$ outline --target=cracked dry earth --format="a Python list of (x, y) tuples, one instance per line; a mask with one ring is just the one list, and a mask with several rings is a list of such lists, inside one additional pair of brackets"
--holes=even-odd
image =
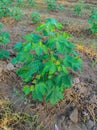
[[(83, 71), (77, 76), (73, 76), (73, 86), (65, 91), (64, 93), (65, 97), (64, 101), (61, 101), (54, 106), (52, 106), (49, 104), (36, 102), (31, 100), (29, 100), (25, 97), (21, 91), (22, 83), (19, 77), (15, 74), (15, 70), (16, 68), (10, 63), (4, 61), (0, 61), (0, 101), (5, 100), (6, 102), (7, 98), (11, 103), (15, 112), (24, 113), (26, 113), (31, 116), (37, 115), (38, 117), (39, 122), (40, 126), (44, 126), (39, 130), (53, 130), (54, 128), (54, 124), (56, 123), (59, 128), (59, 130), (97, 130), (97, 66), (93, 67), (87, 56), (81, 54), (81, 56), (83, 60)], [(37, 130), (39, 129), (39, 125), (29, 126), (25, 125), (25, 128), (22, 123), (21, 123), (20, 127), (16, 126), (13, 121), (13, 125), (7, 122), (6, 125), (8, 128), (10, 125), (11, 130)], [(5, 126), (2, 126), (0, 130), (5, 130)], [(0, 117), (0, 120), (2, 120), (2, 117)], [(37, 120), (36, 123), (37, 125)]]

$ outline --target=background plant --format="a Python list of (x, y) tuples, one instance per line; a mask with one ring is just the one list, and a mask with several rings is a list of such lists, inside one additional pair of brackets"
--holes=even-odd
[(10, 54), (9, 51), (8, 51), (4, 49), (2, 49), (3, 47), (4, 46), (9, 43), (10, 39), (9, 41), (10, 36), (8, 32), (2, 32), (2, 28), (3, 26), (0, 22), (0, 59), (8, 58)]
[(97, 10), (93, 9), (95, 10), (92, 10), (91, 15), (88, 20), (89, 24), (91, 24), (91, 28), (90, 29), (92, 33), (97, 33)]
[(10, 16), (10, 11), (8, 6), (8, 2), (10, 1), (2, 0), (0, 2), (0, 17), (3, 17)]
[(91, 15), (93, 15), (93, 14), (97, 13), (97, 8), (95, 6), (91, 11)]
[(25, 85), (22, 90), (27, 96), (29, 93), (33, 93), (32, 94), (33, 99), (41, 101), (46, 101), (52, 103), (50, 104), (55, 104), (55, 103), (60, 100), (64, 98), (63, 93), (64, 90), (72, 85), (71, 76), (69, 72), (69, 69), (74, 70), (72, 71), (81, 70), (81, 60), (78, 56), (74, 49), (74, 47), (75, 47), (73, 43), (69, 41), (69, 35), (61, 30), (62, 26), (59, 22), (52, 18), (48, 18), (44, 23), (37, 27), (38, 32), (34, 33), (27, 34), (24, 36), (25, 42), (21, 43), (22, 42), (17, 43), (14, 47), (15, 50), (17, 50), (17, 54), (15, 58), (11, 62), (16, 63), (21, 62), (22, 64), (21, 68), (20, 68), (15, 72), (20, 76), (21, 76), (24, 82), (29, 82), (32, 84), (30, 85)]
[(16, 5), (19, 7), (24, 6), (24, 1), (22, 0), (16, 0)]
[(46, 2), (48, 10), (53, 10), (51, 11), (58, 10), (63, 10), (64, 8), (62, 4), (57, 4), (57, 1), (55, 0), (46, 0)]
[(80, 15), (82, 14), (82, 10), (84, 9), (84, 5), (83, 1), (81, 1), (77, 3), (74, 5), (74, 10), (75, 14)]
[(39, 12), (32, 12), (30, 16), (33, 23), (37, 23), (41, 21), (40, 15)]
[(33, 7), (34, 5), (35, 7), (35, 2), (36, 4), (35, 0), (28, 0), (29, 5)]
[(11, 16), (13, 16), (15, 20), (21, 20), (23, 16), (22, 11), (19, 7), (15, 7), (12, 9)]

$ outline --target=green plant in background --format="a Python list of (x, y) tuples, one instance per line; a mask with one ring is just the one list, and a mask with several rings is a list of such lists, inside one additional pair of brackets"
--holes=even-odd
[(46, 0), (47, 8), (50, 10), (56, 10), (57, 9), (57, 5), (56, 0)]
[(3, 3), (7, 5), (11, 3), (13, 1), (11, 0), (0, 0), (0, 3)]
[(58, 10), (64, 10), (64, 8), (62, 4), (58, 4)]
[(62, 4), (57, 4), (57, 1), (55, 0), (46, 0), (46, 2), (48, 10), (53, 10), (51, 11), (58, 10), (63, 10), (64, 8)]
[(8, 7), (7, 2), (3, 0), (1, 0), (0, 3), (0, 17), (3, 17), (10, 16), (10, 11)]
[(74, 10), (75, 14), (80, 15), (82, 14), (82, 11), (84, 7), (84, 5), (83, 1), (81, 1), (75, 4), (74, 5)]
[(91, 15), (93, 15), (93, 14), (97, 13), (97, 8), (95, 6), (91, 11)]
[(0, 59), (8, 58), (10, 54), (9, 51), (2, 49), (2, 47), (9, 43), (10, 39), (9, 41), (10, 36), (8, 32), (3, 32), (1, 31), (3, 26), (1, 22), (0, 24)]
[(0, 31), (2, 29), (3, 25), (0, 21)]
[(18, 7), (24, 6), (24, 1), (22, 0), (16, 0), (16, 3)]
[(11, 16), (14, 16), (12, 17), (16, 20), (21, 20), (23, 16), (22, 11), (19, 7), (15, 7), (12, 9)]
[(40, 14), (37, 12), (32, 12), (30, 16), (32, 20), (33, 23), (37, 23), (41, 21)]
[(91, 33), (97, 33), (97, 11), (96, 10), (92, 10), (91, 15), (88, 20), (89, 24), (91, 24), (91, 28), (89, 29), (93, 32)]
[(44, 23), (37, 27), (38, 32), (34, 33), (27, 34), (24, 36), (24, 40), (26, 40), (22, 43), (20, 42), (15, 45), (14, 48), (17, 52), (17, 53), (16, 57), (12, 59), (12, 63), (16, 63), (21, 62), (22, 64), (21, 68), (20, 68), (15, 72), (22, 78), (24, 82), (29, 82), (32, 84), (30, 85), (25, 85), (22, 90), (27, 95), (31, 93), (34, 100), (45, 101), (49, 102), (52, 104), (54, 104), (60, 100), (62, 100), (64, 96), (63, 97), (63, 92), (64, 90), (72, 85), (71, 76), (69, 72), (70, 69), (74, 71), (81, 70), (81, 60), (78, 56), (78, 55), (74, 49), (75, 47), (73, 43), (69, 41), (69, 34), (65, 33), (66, 32), (61, 31), (62, 27), (61, 23), (60, 23), (56, 20), (52, 18), (48, 18)]
[(35, 7), (35, 0), (28, 0), (29, 5), (33, 7), (34, 5)]

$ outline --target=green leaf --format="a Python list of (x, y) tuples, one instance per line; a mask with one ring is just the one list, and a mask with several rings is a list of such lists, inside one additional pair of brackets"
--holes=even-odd
[(14, 49), (18, 50), (19, 52), (22, 48), (22, 42), (19, 42), (14, 45)]
[(34, 60), (36, 61), (32, 61), (30, 64), (29, 62), (23, 65), (21, 69), (20, 67), (16, 72), (18, 75), (22, 77), (23, 81), (28, 82), (31, 80), (33, 75), (37, 72), (38, 72), (41, 66), (41, 64), (40, 60)]
[(38, 31), (43, 31), (41, 30), (45, 29), (46, 25), (42, 23), (42, 24), (35, 29)]
[(52, 74), (56, 72), (57, 68), (55, 64), (52, 64), (49, 71), (49, 74)]
[(44, 66), (42, 74), (44, 74), (49, 71), (51, 66), (51, 62), (48, 62), (44, 64)]
[(64, 66), (62, 66), (63, 71), (66, 75), (67, 74), (69, 73), (66, 67)]
[(81, 67), (82, 61), (79, 57), (75, 56), (72, 56), (66, 55), (64, 61), (64, 65), (67, 67), (69, 67), (73, 69), (74, 71), (79, 70), (81, 71)]
[(6, 50), (0, 49), (0, 59), (2, 59), (9, 58), (10, 54), (10, 52)]
[(63, 99), (63, 95), (62, 92), (59, 91), (59, 86), (58, 88), (57, 85), (53, 90), (51, 95), (50, 93), (50, 103), (53, 105), (57, 103), (60, 99), (62, 100)]
[(56, 65), (51, 62), (47, 62), (47, 64), (46, 62), (43, 70), (43, 74), (46, 74), (44, 73), (49, 72), (50, 75), (56, 72), (57, 68)]
[(8, 32), (2, 32), (0, 35), (0, 42), (4, 43), (2, 44), (7, 44), (10, 40), (9, 41), (10, 36)]
[(62, 28), (62, 24), (57, 21), (56, 19), (52, 18), (47, 18), (46, 20), (46, 24), (49, 25), (55, 25), (57, 27), (55, 28), (61, 29)]
[(37, 55), (40, 56), (42, 53), (42, 49), (39, 45), (35, 50)]
[(62, 81), (64, 86), (65, 86), (65, 89), (72, 86), (72, 83), (70, 74), (65, 74), (63, 77)]
[(17, 59), (15, 58), (14, 58), (11, 60), (12, 64), (16, 64), (17, 63)]
[(25, 94), (26, 95), (30, 94), (31, 90), (30, 91), (30, 86), (26, 85), (24, 86), (23, 86), (22, 90)]
[(29, 34), (24, 35), (24, 39), (28, 41), (26, 42), (38, 43), (40, 41), (41, 37), (39, 34), (31, 33)]
[(41, 82), (39, 83), (35, 86), (34, 92), (33, 90), (32, 95), (34, 99), (38, 99), (40, 102), (42, 100), (44, 95), (46, 91), (46, 87), (45, 83)]

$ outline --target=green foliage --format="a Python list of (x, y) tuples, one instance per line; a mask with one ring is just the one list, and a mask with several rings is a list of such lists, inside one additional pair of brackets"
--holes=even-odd
[(46, 2), (48, 10), (53, 10), (51, 11), (58, 10), (63, 10), (64, 8), (62, 4), (57, 4), (57, 1), (55, 0), (46, 0)]
[(84, 3), (81, 1), (77, 3), (74, 5), (74, 10), (75, 14), (80, 15), (82, 14), (82, 11), (84, 7)]
[(73, 43), (69, 41), (69, 35), (61, 30), (62, 29), (62, 25), (56, 20), (52, 18), (48, 18), (44, 23), (37, 27), (38, 32), (34, 33), (26, 34), (24, 37), (25, 42), (21, 43), (22, 42), (17, 43), (14, 47), (15, 50), (17, 50), (17, 54), (15, 58), (13, 58), (12, 62), (15, 63), (21, 62), (22, 64), (21, 68), (20, 68), (15, 72), (20, 76), (21, 76), (24, 82), (29, 82), (33, 84), (31, 85), (27, 85), (22, 88), (23, 92), (27, 95), (31, 93), (34, 100), (45, 101), (52, 103), (50, 104), (54, 104), (60, 100), (64, 99), (63, 92), (64, 90), (72, 85), (71, 76), (69, 72), (69, 69), (74, 70), (72, 71), (81, 70), (81, 60), (78, 56), (78, 55), (74, 49), (74, 47), (75, 47)]
[(64, 10), (64, 8), (62, 4), (58, 4), (58, 8), (57, 6), (58, 10)]
[(0, 3), (0, 17), (5, 17), (10, 15), (10, 11), (7, 4), (9, 3), (5, 0), (1, 0)]
[(33, 6), (31, 7), (35, 6), (35, 0), (28, 0), (30, 6)]
[(92, 15), (96, 13), (97, 13), (97, 8), (94, 7), (91, 11), (91, 15)]
[(0, 3), (7, 4), (5, 5), (11, 4), (12, 1), (10, 0), (0, 0)]
[(14, 18), (16, 20), (21, 20), (23, 15), (21, 9), (18, 7), (14, 7), (12, 10), (11, 14)]
[(97, 33), (97, 10), (95, 9), (94, 8), (91, 12), (91, 16), (90, 16), (88, 21), (91, 25), (90, 31), (91, 29), (92, 33)]
[(40, 14), (37, 12), (32, 12), (30, 16), (32, 20), (33, 23), (36, 23), (40, 22), (41, 18), (40, 19)]
[(3, 25), (0, 21), (0, 31), (2, 29)]
[(16, 3), (18, 7), (20, 7), (24, 5), (24, 1), (22, 0), (16, 0)]
[(46, 0), (47, 6), (48, 9), (51, 10), (56, 10), (57, 8), (56, 0)]
[(9, 39), (10, 37), (8, 32), (3, 32), (1, 31), (2, 27), (1, 25), (0, 27), (0, 59), (8, 58), (10, 54), (9, 51), (2, 49), (1, 47), (4, 46), (8, 43), (9, 43)]

